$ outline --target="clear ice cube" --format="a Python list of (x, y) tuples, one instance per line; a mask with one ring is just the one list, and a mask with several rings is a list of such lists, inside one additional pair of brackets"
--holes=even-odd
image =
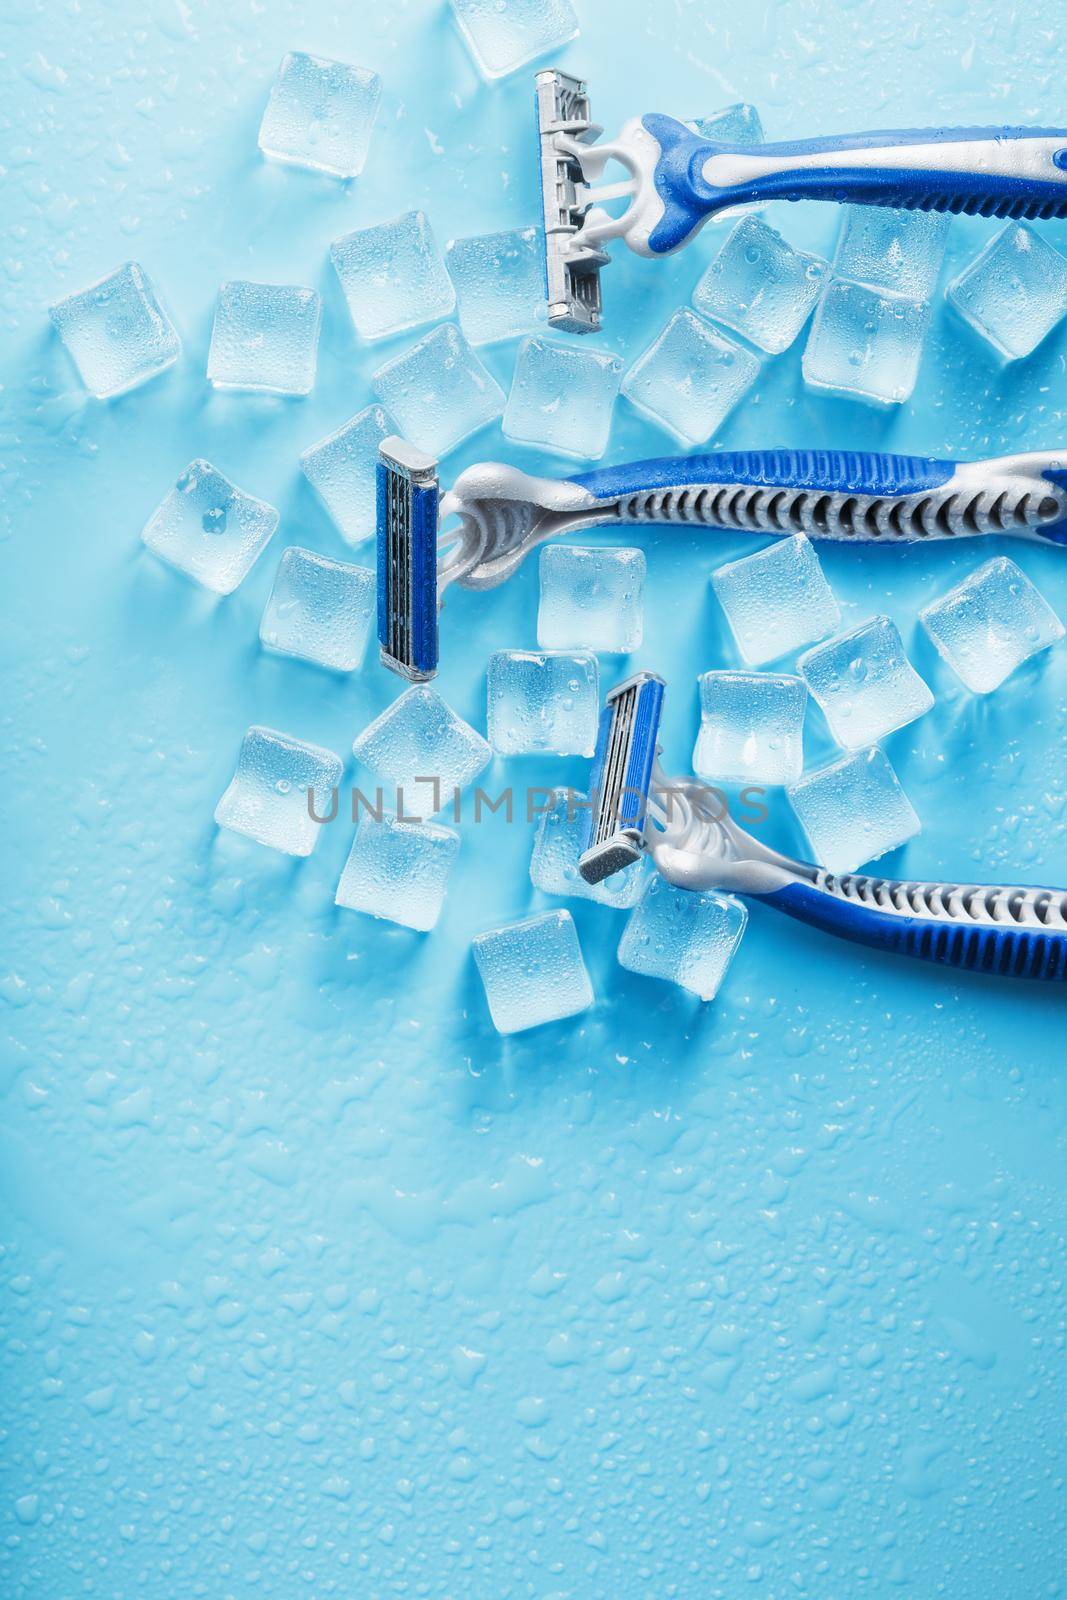
[(596, 657), (589, 653), (503, 650), (490, 656), (487, 671), (488, 733), (492, 748), (504, 756), (537, 753), (592, 756), (595, 747), (599, 713), (599, 683)]
[(286, 854), (303, 858), (311, 853), (323, 828), (313, 815), (325, 820), (331, 814), (331, 791), (340, 781), (344, 765), (335, 753), (269, 728), (254, 725), (247, 730), (242, 743), (234, 776), (213, 813), (216, 824)]
[(941, 656), (972, 692), (983, 694), (993, 691), (1026, 660), (1057, 642), (1064, 634), (1064, 624), (1022, 570), (1007, 557), (991, 559), (943, 596), (920, 611), (920, 620)]
[[(429, 816), (452, 802), (454, 792), (475, 780), (492, 757), (488, 742), (453, 711), (432, 689), (418, 684), (404, 692), (357, 736), (352, 747), (355, 755), (377, 777), (402, 792), (402, 811), (409, 816)], [(385, 797), (398, 815), (401, 811), (400, 797), (396, 794)]]
[(540, 597), (537, 626), (538, 645), (545, 650), (586, 650), (623, 655), (641, 647), (644, 615), (643, 588), (647, 566), (643, 551), (633, 547), (581, 547), (568, 544), (545, 545), (540, 552)]
[(352, 231), (331, 243), (330, 252), (356, 331), (363, 341), (377, 340), (450, 315), (455, 305), (455, 291), (426, 214), (414, 209), (382, 223)]
[(472, 942), (473, 955), (484, 987), (493, 1024), (502, 1035), (518, 1032), (581, 1013), (593, 1004), (594, 996), (572, 917), (567, 910), (553, 910), (480, 934)]
[(358, 545), (374, 535), (376, 526), (376, 474), (379, 444), (397, 430), (381, 406), (370, 406), (356, 415), (335, 432), (308, 448), (300, 458), (302, 469), (344, 540), (351, 545)]
[(98, 398), (111, 398), (136, 388), (175, 363), (182, 350), (179, 336), (168, 316), (147, 273), (137, 262), (127, 262), (89, 288), (66, 297), (50, 307), (50, 319), (70, 356), (86, 389)]
[(361, 819), (337, 887), (335, 902), (338, 906), (367, 914), (422, 932), (430, 931), (438, 921), (460, 843), (459, 835), (451, 828), (433, 822), (401, 822), (386, 813), (380, 821), (369, 815)]
[(803, 728), (807, 696), (803, 682), (795, 676), (715, 670), (699, 676), (701, 722), (693, 754), (693, 770), (700, 778), (712, 783), (723, 781), (781, 786), (799, 779), (803, 764)]
[(712, 583), (744, 662), (760, 666), (786, 655), (833, 632), (840, 621), (840, 610), (810, 541), (802, 534), (781, 539), (752, 555), (721, 566), (712, 576)]
[(343, 179), (356, 177), (364, 168), (381, 93), (381, 78), (373, 71), (295, 51), (283, 57), (261, 124), (258, 141), (262, 154), (280, 162), (318, 170)]
[(519, 350), (502, 424), (504, 434), (511, 439), (582, 460), (599, 460), (606, 448), (623, 365), (617, 356), (593, 352), (534, 336), (525, 340)]
[(747, 215), (737, 223), (695, 287), (691, 298), (698, 312), (729, 327), (766, 352), (776, 355), (793, 344), (816, 304), (825, 279), (827, 264), (820, 257), (794, 249), (779, 233), (755, 216)]
[(590, 805), (586, 796), (579, 791), (563, 790), (558, 792), (550, 809), (543, 813), (538, 827), (530, 864), (531, 881), (536, 888), (553, 895), (583, 898), (624, 910), (633, 907), (641, 892), (647, 864), (645, 857), (597, 884), (589, 884), (581, 876), (577, 866), (583, 843), (583, 825)]
[(918, 302), (926, 302), (934, 295), (943, 260), (951, 217), (946, 213), (918, 210), (899, 210), (877, 206), (851, 206), (844, 208), (833, 264), (834, 277), (880, 288)]
[(648, 879), (642, 898), (628, 920), (618, 947), (618, 962), (629, 971), (675, 983), (707, 1002), (717, 994), (742, 938), (749, 917), (744, 906), (733, 898), (711, 890), (695, 891), (675, 887), (657, 874)]
[(761, 367), (757, 356), (719, 334), (702, 318), (683, 308), (672, 316), (662, 331), (625, 374), (621, 387), (630, 402), (686, 445), (706, 443), (755, 381)]
[(376, 612), (376, 574), (370, 569), (330, 559), (294, 545), (284, 550), (260, 625), (260, 639), (267, 650), (308, 661), (338, 672), (351, 672), (361, 665)]
[(415, 345), (378, 369), (371, 380), (379, 399), (393, 417), (404, 437), (431, 455), (441, 457), (502, 414), (505, 400), (500, 386), (475, 355), (459, 328), (448, 322), (425, 336)]
[(807, 385), (881, 407), (900, 403), (913, 394), (929, 320), (929, 305), (837, 278), (829, 280), (819, 303), (801, 363)]
[(236, 280), (221, 284), (218, 294), (207, 367), (207, 378), (216, 388), (257, 391), (288, 395), (307, 395), (314, 386), (321, 315), (321, 299), (312, 288), (265, 284)]
[(217, 594), (229, 594), (241, 583), (275, 531), (280, 517), (273, 507), (243, 492), (208, 462), (198, 458), (187, 467), (146, 524), (141, 536), (145, 545), (156, 556)]
[(818, 863), (834, 874), (848, 873), (902, 845), (920, 831), (921, 823), (907, 798), (886, 755), (875, 745), (812, 771), (786, 791)]
[(544, 236), (541, 229), (532, 227), (523, 230), (505, 231), (450, 241), (446, 253), (447, 267), (457, 295), (459, 322), (472, 346), (483, 346), (518, 337), (546, 320), (547, 310), (544, 281)]
[(691, 119), (688, 125), (702, 137), (727, 144), (750, 145), (762, 143), (764, 136), (759, 113), (753, 105), (743, 102), (739, 102), (725, 107), (707, 116)]
[(481, 76), (490, 81), (515, 71), (537, 57), (562, 46), (578, 34), (578, 19), (569, 0), (450, 0), (455, 19)]
[(1067, 313), (1067, 259), (1029, 226), (1011, 224), (995, 236), (980, 253), (949, 285), (945, 295), (960, 315), (1007, 363), (1030, 355)]
[(875, 616), (851, 631), (801, 655), (797, 668), (822, 710), (834, 739), (844, 748), (852, 751), (870, 745), (925, 714), (935, 703), (929, 688), (909, 661), (899, 631), (887, 616)]

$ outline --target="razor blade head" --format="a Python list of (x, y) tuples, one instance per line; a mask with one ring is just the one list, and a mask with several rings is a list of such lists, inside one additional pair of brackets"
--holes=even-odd
[(438, 591), (437, 562), (439, 483), (436, 461), (402, 439), (391, 436), (381, 442), (377, 470), (377, 619), (382, 665), (415, 683), (434, 678), (438, 664)]
[(537, 72), (535, 101), (539, 140), (545, 249), (545, 282), (550, 326), (561, 330), (579, 334), (599, 331), (601, 324), (600, 270), (610, 259), (601, 249), (573, 243), (584, 222), (588, 202), (584, 197), (585, 182), (580, 161), (569, 146), (594, 143), (602, 130), (592, 122), (585, 82), (554, 69)]
[(594, 884), (618, 872), (639, 859), (645, 847), (645, 818), (656, 753), (665, 686), (664, 680), (651, 672), (640, 672), (610, 691), (601, 714), (590, 784), (591, 809), (585, 814), (586, 835), (578, 867), (584, 881)]

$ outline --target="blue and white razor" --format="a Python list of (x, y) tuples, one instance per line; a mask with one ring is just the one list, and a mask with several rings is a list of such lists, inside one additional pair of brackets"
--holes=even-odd
[(864, 452), (774, 450), (708, 453), (656, 459), (601, 469), (558, 480), (534, 477), (506, 464), (488, 463), (467, 467), (450, 492), (440, 493), (436, 461), (395, 437), (379, 447), (377, 528), (379, 636), (383, 665), (417, 682), (433, 677), (438, 665), (438, 607), (449, 583), (481, 591), (505, 582), (537, 544), (577, 531), (662, 525), (776, 536), (796, 535), (852, 543), (918, 543), (988, 534), (1020, 536), (1061, 545), (1067, 543), (1067, 453), (1034, 453), (966, 463)]
[[(536, 106), (540, 148), (549, 320), (554, 327), (577, 333), (597, 332), (601, 317), (600, 270), (609, 261), (604, 247), (617, 237), (646, 258), (669, 254), (687, 243), (710, 217), (752, 204), (802, 199), (1021, 218), (1067, 216), (1067, 129), (994, 127), (868, 133), (750, 147), (706, 140), (681, 121), (656, 113), (628, 120), (615, 140), (603, 141), (592, 119), (585, 82), (550, 68), (536, 74)], [(629, 175), (617, 184), (598, 182), (612, 160)], [(627, 203), (620, 215), (611, 215), (605, 204), (624, 198)]]
[(665, 684), (657, 675), (643, 671), (609, 692), (602, 714), (590, 785), (592, 808), (585, 816), (586, 838), (578, 869), (587, 882), (598, 883), (648, 852), (657, 870), (671, 884), (689, 890), (721, 889), (758, 900), (802, 922), (857, 943), (980, 973), (1064, 981), (1067, 976), (1067, 891), (1044, 888), (889, 879), (861, 874), (836, 875), (773, 851), (736, 825), (716, 792), (693, 780), (668, 780), (658, 766), (657, 744)]

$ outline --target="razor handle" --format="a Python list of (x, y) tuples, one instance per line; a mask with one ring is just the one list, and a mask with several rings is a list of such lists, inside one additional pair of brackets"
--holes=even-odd
[(733, 207), (776, 200), (825, 200), (843, 203), (1018, 218), (1067, 216), (1067, 129), (996, 127), (879, 132), (742, 147), (707, 141), (673, 118), (656, 114), (643, 117), (640, 125), (660, 149), (652, 177), (664, 210), (647, 235), (647, 249), (632, 241), (641, 254), (664, 255), (682, 246), (710, 216)]

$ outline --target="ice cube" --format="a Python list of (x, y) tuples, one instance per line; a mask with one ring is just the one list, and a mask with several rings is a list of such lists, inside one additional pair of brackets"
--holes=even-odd
[(737, 223), (693, 290), (693, 304), (700, 313), (735, 330), (764, 351), (775, 355), (788, 348), (795, 340), (814, 307), (826, 277), (827, 263), (819, 257), (796, 250), (775, 230), (751, 214)]
[(526, 339), (519, 349), (502, 425), (504, 434), (515, 441), (536, 445), (577, 459), (594, 460), (602, 456), (608, 443), (613, 409), (621, 378), (622, 362), (618, 357), (574, 348), (557, 342), (534, 337)]
[(945, 294), (955, 309), (980, 336), (989, 342), (1003, 361), (1014, 361), (1030, 355), (1067, 313), (1067, 259), (1029, 226), (1011, 224), (995, 236), (980, 253), (949, 285)]
[(1057, 642), (1064, 634), (1064, 625), (1023, 571), (1007, 557), (992, 558), (939, 599), (920, 611), (920, 620), (942, 657), (972, 692), (983, 694), (993, 691), (1026, 660)]
[(797, 668), (824, 714), (833, 737), (844, 749), (855, 750), (870, 745), (925, 714), (934, 704), (933, 694), (908, 660), (899, 631), (887, 616), (875, 616), (851, 631), (803, 654)]
[(331, 791), (339, 784), (344, 766), (333, 751), (304, 742), (267, 727), (250, 726), (242, 742), (234, 777), (219, 801), (213, 817), (217, 825), (249, 837), (266, 846), (293, 856), (304, 857), (311, 853), (321, 832), (322, 822), (331, 815)]
[(632, 907), (641, 893), (646, 867), (645, 857), (595, 885), (586, 882), (579, 873), (578, 864), (584, 841), (583, 825), (588, 809), (588, 798), (579, 791), (563, 790), (558, 792), (551, 808), (543, 813), (538, 827), (530, 865), (531, 880), (536, 888), (553, 895), (585, 898), (602, 904), (624, 909)]
[(833, 264), (834, 276), (900, 294), (913, 301), (927, 302), (934, 293), (942, 265), (951, 217), (946, 213), (918, 210), (899, 210), (877, 206), (852, 206), (844, 208)]
[(641, 647), (644, 611), (643, 597), (646, 563), (642, 550), (625, 547), (584, 547), (556, 544), (543, 546), (540, 556), (540, 599), (537, 627), (538, 646), (547, 650), (589, 650), (623, 655)]
[(444, 902), (448, 880), (460, 846), (460, 836), (450, 827), (430, 822), (402, 822), (387, 813), (380, 820), (368, 814), (360, 822), (336, 891), (335, 904), (426, 933), (436, 925)]
[(260, 626), (260, 639), (267, 650), (315, 663), (338, 672), (351, 672), (361, 665), (376, 610), (376, 574), (370, 569), (326, 558), (302, 547), (293, 546), (284, 550)]
[(736, 899), (711, 890), (695, 891), (678, 888), (654, 874), (648, 881), (641, 899), (628, 921), (618, 947), (618, 962), (630, 971), (676, 983), (706, 1002), (717, 994), (742, 938), (748, 919), (746, 908)]
[(490, 744), (429, 688), (418, 684), (403, 693), (356, 737), (352, 752), (377, 777), (402, 792), (402, 808), (400, 794), (385, 797), (399, 814), (428, 816), (452, 803), (454, 793), (475, 780), (491, 758)]
[(762, 143), (764, 136), (760, 118), (757, 109), (749, 103), (739, 102), (723, 108), (707, 116), (689, 120), (689, 124), (701, 137), (723, 143), (739, 145), (752, 145)]
[(513, 72), (535, 58), (560, 47), (578, 35), (578, 20), (570, 0), (450, 0), (455, 19), (482, 77), (490, 81)]
[(638, 358), (622, 379), (622, 390), (635, 406), (687, 445), (706, 443), (758, 377), (760, 362), (755, 355), (717, 333), (708, 323), (687, 309), (677, 310), (651, 345)]
[(350, 545), (359, 544), (374, 535), (376, 522), (376, 473), (379, 443), (397, 430), (381, 406), (370, 406), (356, 415), (335, 432), (308, 448), (301, 456), (301, 467), (343, 538)]
[(98, 398), (111, 398), (138, 387), (175, 363), (181, 352), (181, 342), (146, 272), (137, 262), (128, 262), (85, 290), (67, 296), (50, 307), (50, 317), (87, 390)]
[(502, 755), (541, 753), (592, 756), (595, 747), (599, 712), (599, 684), (596, 657), (588, 653), (503, 650), (491, 655), (487, 669), (488, 733), (491, 746)]
[(141, 539), (155, 555), (215, 593), (228, 595), (241, 583), (272, 536), (280, 518), (275, 508), (245, 493), (208, 462), (198, 458), (187, 467), (146, 524)]
[(471, 345), (480, 346), (504, 341), (528, 332), (534, 325), (545, 322), (547, 311), (544, 281), (544, 236), (539, 227), (458, 239), (449, 243), (446, 254), (447, 268), (456, 290), (460, 324)]
[(902, 845), (920, 831), (921, 823), (907, 798), (886, 755), (875, 745), (812, 771), (787, 790), (788, 797), (815, 854), (816, 861), (834, 874), (848, 873)]
[(329, 251), (357, 332), (364, 341), (380, 339), (447, 316), (455, 307), (455, 291), (426, 214), (414, 209), (385, 222), (350, 232), (332, 243)]
[(915, 386), (929, 319), (929, 305), (848, 281), (833, 279), (827, 284), (818, 306), (802, 360), (804, 379), (810, 386), (883, 407), (901, 402), (910, 396)]
[(322, 300), (314, 289), (234, 280), (221, 285), (218, 295), (207, 366), (207, 378), (216, 388), (259, 391), (290, 395), (307, 395), (314, 386)]
[(758, 666), (779, 658), (834, 631), (840, 620), (840, 611), (810, 541), (802, 534), (783, 538), (756, 553), (719, 567), (711, 579), (741, 655), (746, 663)]
[(566, 910), (553, 910), (480, 934), (472, 942), (473, 955), (484, 987), (494, 1027), (502, 1034), (518, 1032), (584, 1012), (593, 1003), (594, 997), (571, 914)]
[(476, 356), (458, 327), (447, 322), (426, 335), (416, 344), (381, 367), (372, 375), (373, 388), (407, 439), (431, 455), (442, 456), (502, 414), (504, 407), (504, 392)]
[(261, 124), (258, 141), (262, 153), (273, 160), (321, 171), (340, 178), (353, 178), (363, 170), (381, 94), (381, 80), (377, 72), (295, 51), (283, 57)]
[(796, 676), (713, 670), (699, 677), (701, 723), (693, 753), (693, 771), (709, 782), (727, 781), (771, 785), (789, 784), (799, 778), (803, 767), (803, 728), (807, 695), (803, 682)]

